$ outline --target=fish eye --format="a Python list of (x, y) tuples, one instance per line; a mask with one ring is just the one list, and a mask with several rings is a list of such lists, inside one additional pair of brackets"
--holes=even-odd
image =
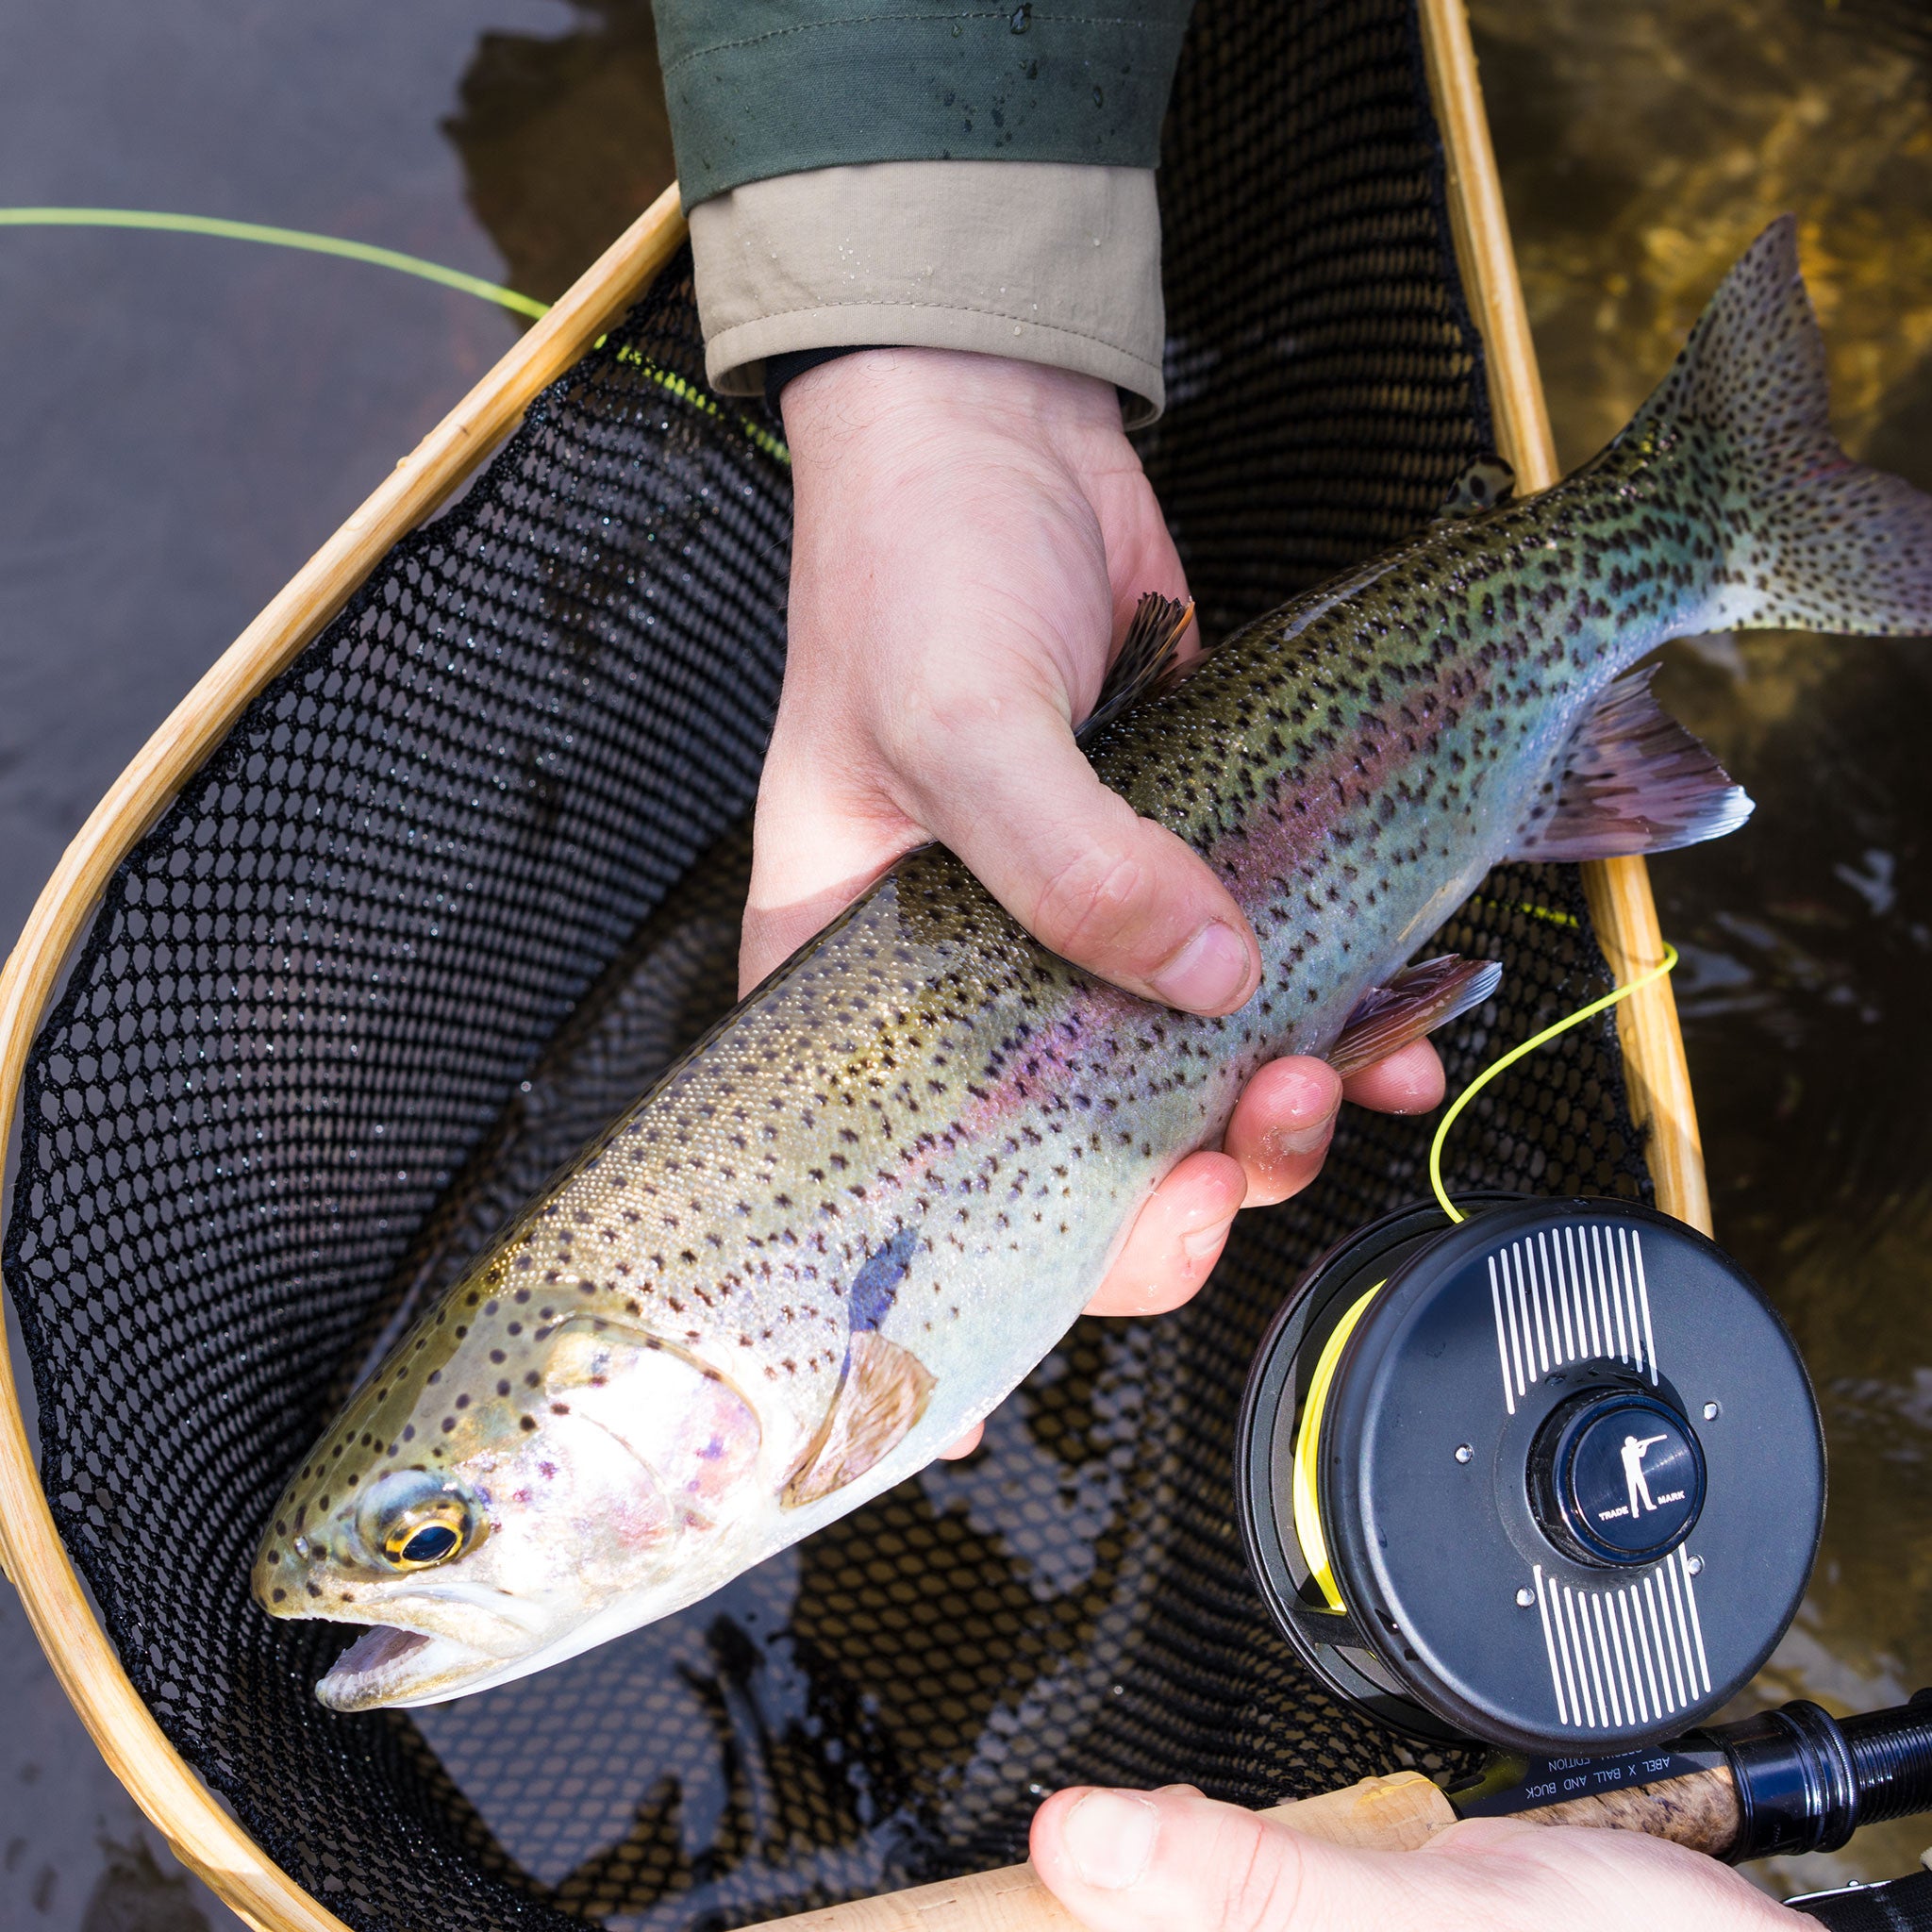
[(444, 1561), (458, 1554), (469, 1541), (470, 1520), (468, 1508), (456, 1497), (402, 1513), (385, 1528), (381, 1548), (391, 1563), (401, 1570), (426, 1568)]
[(393, 1569), (406, 1572), (428, 1568), (451, 1560), (475, 1543), (482, 1523), (468, 1498), (425, 1472), (398, 1472), (373, 1487), (364, 1504), (361, 1521), (365, 1544)]

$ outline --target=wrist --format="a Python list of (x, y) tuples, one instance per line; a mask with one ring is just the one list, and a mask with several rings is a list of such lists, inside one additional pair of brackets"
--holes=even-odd
[(795, 459), (810, 460), (832, 445), (873, 431), (959, 425), (976, 430), (1006, 429), (1048, 441), (1095, 434), (1121, 435), (1123, 426), (1118, 391), (1103, 378), (1053, 366), (972, 351), (912, 347), (858, 349), (808, 369), (785, 385), (780, 401), (785, 432)]

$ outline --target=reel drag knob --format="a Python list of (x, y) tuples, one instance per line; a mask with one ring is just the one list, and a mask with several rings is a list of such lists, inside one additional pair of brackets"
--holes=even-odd
[(1698, 1440), (1689, 1421), (1659, 1398), (1625, 1386), (1586, 1391), (1551, 1412), (1531, 1447), (1528, 1474), (1530, 1499), (1539, 1525), (1556, 1547), (1583, 1564), (1613, 1567), (1655, 1563), (1683, 1542), (1696, 1524), (1705, 1494), (1705, 1465)]
[(1401, 1732), (1435, 1742), (1478, 1741), (1534, 1756), (1624, 1753), (1683, 1734), (1729, 1700), (1762, 1665), (1796, 1611), (1815, 1558), (1825, 1494), (1823, 1441), (1812, 1391), (1790, 1337), (1753, 1282), (1715, 1245), (1670, 1218), (1624, 1201), (1487, 1196), (1464, 1202), (1471, 1218), (1452, 1226), (1434, 1206), (1406, 1209), (1352, 1237), (1319, 1262), (1279, 1314), (1257, 1358), (1242, 1404), (1236, 1499), (1252, 1568), (1274, 1620), (1320, 1678)]

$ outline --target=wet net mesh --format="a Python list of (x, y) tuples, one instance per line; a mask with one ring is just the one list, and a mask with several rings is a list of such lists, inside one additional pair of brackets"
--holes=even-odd
[[(33, 1057), (5, 1262), (36, 1380), (46, 1492), (136, 1686), (185, 1756), (295, 1878), (355, 1927), (724, 1926), (1019, 1857), (1037, 1794), (1071, 1780), (1177, 1781), (1254, 1802), (1328, 1786), (1404, 1762), (1403, 1749), (1312, 1686), (1263, 1621), (1230, 1521), (1232, 1424), (1247, 1360), (1279, 1298), (1325, 1244), (1420, 1191), (1424, 1124), (1351, 1115), (1312, 1193), (1241, 1222), (1210, 1291), (1178, 1317), (1079, 1325), (992, 1424), (980, 1457), (936, 1467), (680, 1617), (516, 1685), (418, 1714), (326, 1715), (308, 1691), (345, 1637), (338, 1625), (267, 1623), (244, 1585), (265, 1512), (397, 1301), (446, 1278), (509, 1209), (727, 1002), (748, 810), (781, 673), (789, 491), (768, 425), (706, 395), (687, 260), (562, 382), (456, 508), (397, 547), (339, 620), (272, 686), (121, 869)], [(1201, 0), (1176, 91), (1164, 163), (1172, 407), (1144, 447), (1212, 636), (1413, 529), (1488, 436), (1478, 348), (1457, 287), (1413, 17), (1400, 0)], [(1463, 1184), (1639, 1194), (1647, 1187), (1607, 1026), (1574, 1031), (1485, 1094), (1452, 1150)], [(1495, 874), (1445, 937), (1507, 965), (1500, 997), (1446, 1040), (1452, 1083), (1603, 984), (1574, 873), (1512, 867)]]

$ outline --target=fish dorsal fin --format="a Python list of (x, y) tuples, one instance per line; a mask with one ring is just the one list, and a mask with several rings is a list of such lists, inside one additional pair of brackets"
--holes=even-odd
[(936, 1380), (909, 1351), (871, 1330), (853, 1334), (845, 1373), (822, 1426), (788, 1476), (779, 1500), (790, 1509), (820, 1501), (867, 1473), (908, 1434), (924, 1414)]
[(1574, 861), (1667, 851), (1722, 836), (1739, 827), (1754, 809), (1751, 799), (1725, 773), (1708, 749), (1661, 708), (1649, 688), (1653, 668), (1646, 665), (1615, 680), (1571, 741), (1560, 770), (1508, 852), (1514, 859)]
[(1386, 985), (1372, 988), (1356, 1006), (1326, 1058), (1345, 1079), (1486, 1001), (1499, 984), (1502, 969), (1496, 962), (1446, 955), (1407, 967)]
[(1436, 521), (1456, 520), (1479, 515), (1513, 499), (1516, 483), (1513, 468), (1498, 456), (1487, 455), (1474, 460), (1460, 475), (1436, 514)]
[(1192, 618), (1194, 607), (1150, 592), (1141, 598), (1133, 622), (1101, 688), (1092, 710), (1074, 735), (1083, 745), (1133, 705), (1157, 691), (1174, 672), (1175, 654)]
[(549, 1339), (541, 1383), (550, 1410), (593, 1424), (625, 1446), (653, 1475), (679, 1518), (709, 1518), (735, 1481), (757, 1461), (762, 1434), (758, 1415), (729, 1380), (681, 1349), (641, 1332), (588, 1316), (575, 1316), (559, 1324)]

